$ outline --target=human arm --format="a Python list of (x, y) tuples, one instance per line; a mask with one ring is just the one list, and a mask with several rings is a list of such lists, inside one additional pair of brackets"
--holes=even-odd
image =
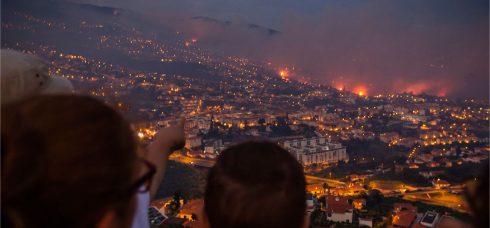
[(184, 127), (185, 119), (181, 118), (177, 124), (162, 129), (156, 134), (155, 139), (152, 143), (148, 145), (148, 150), (147, 159), (151, 162), (156, 165), (157, 169), (155, 174), (152, 180), (152, 184), (150, 190), (150, 199), (153, 199), (156, 195), (159, 186), (163, 179), (166, 170), (169, 157), (174, 151), (182, 148), (185, 144), (185, 140)]

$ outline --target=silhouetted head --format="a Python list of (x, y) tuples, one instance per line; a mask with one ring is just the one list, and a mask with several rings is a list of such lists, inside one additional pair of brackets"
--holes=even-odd
[(260, 228), (265, 227), (299, 228), (305, 226), (306, 210), (306, 183), (302, 167), (291, 154), (276, 144), (269, 142), (247, 142), (227, 148), (221, 153), (214, 167), (210, 170), (205, 195), (204, 217), (210, 227)]
[(125, 227), (131, 224), (135, 202), (133, 185), (138, 172), (137, 166), (136, 143), (129, 125), (120, 115), (100, 101), (90, 97), (80, 96), (59, 95), (57, 96), (40, 96), (10, 104), (2, 108), (1, 124), (2, 192), (1, 196), (2, 212), (2, 223), (9, 222), (9, 226), (20, 227), (89, 227), (114, 225), (118, 227)]
[(466, 182), (466, 198), (469, 205), (473, 213), (473, 223), (474, 227), (490, 227), (489, 224), (489, 169), (488, 163), (482, 167), (480, 174), (474, 180), (470, 180)]

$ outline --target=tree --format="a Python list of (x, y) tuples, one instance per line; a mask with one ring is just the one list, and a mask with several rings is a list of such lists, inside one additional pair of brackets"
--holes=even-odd
[(460, 146), (457, 146), (456, 149), (456, 155), (459, 156), (461, 155), (462, 151)]
[(314, 225), (315, 226), (319, 226), (324, 227), (325, 219), (325, 213), (319, 210), (315, 210), (311, 213), (310, 218), (310, 224)]
[(368, 197), (367, 193), (363, 191), (363, 193), (362, 191), (359, 195), (360, 198), (367, 199)]
[(373, 190), (369, 190), (366, 201), (367, 206), (371, 208), (377, 206), (383, 201), (384, 197), (382, 193), (379, 190), (375, 189), (371, 189)]
[(263, 126), (266, 122), (264, 118), (260, 118), (259, 120), (258, 118), (258, 124), (261, 126)]
[(181, 204), (180, 203), (181, 198), (182, 198), (180, 193), (179, 192), (175, 192), (173, 196), (173, 201), (175, 206), (175, 210), (176, 209), (180, 208)]
[(197, 221), (198, 219), (197, 215), (194, 213), (192, 213), (191, 218), (192, 221)]
[(278, 126), (287, 126), (287, 119), (286, 117), (282, 117), (278, 116), (277, 118), (276, 116), (276, 119)]
[(244, 122), (244, 129), (248, 129), (249, 127), (249, 123), (246, 119)]
[(328, 190), (328, 193), (330, 193), (330, 187), (325, 181), (322, 186), (325, 192), (326, 191)]
[(346, 166), (346, 162), (342, 160), (337, 163), (337, 167), (342, 168)]

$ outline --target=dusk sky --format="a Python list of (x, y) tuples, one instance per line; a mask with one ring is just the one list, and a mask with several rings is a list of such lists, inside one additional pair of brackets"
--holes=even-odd
[[(324, 0), (297, 1), (293, 0), (274, 0), (270, 1), (250, 0), (237, 1), (221, 0), (181, 0), (177, 1), (155, 0), (75, 0), (73, 1), (130, 9), (144, 14), (191, 37), (197, 38), (202, 46), (208, 49), (231, 55), (239, 55), (262, 61), (270, 62), (275, 66), (300, 68), (296, 77), (303, 76), (315, 82), (327, 83), (337, 87), (344, 86), (350, 90), (365, 88), (370, 96), (379, 93), (402, 92), (427, 93), (436, 95), (456, 97), (474, 97), (488, 99), (489, 83), (488, 73), (489, 66), (488, 49), (489, 33), (488, 2), (484, 0), (472, 1), (450, 0), (371, 1), (349, 0), (340, 1)], [(273, 35), (250, 29), (248, 24), (254, 24), (280, 31), (280, 34)], [(222, 21), (232, 21), (228, 26), (192, 19), (196, 16), (207, 17)]]

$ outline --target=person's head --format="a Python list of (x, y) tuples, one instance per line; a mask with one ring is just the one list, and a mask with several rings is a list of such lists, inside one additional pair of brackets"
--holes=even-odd
[(306, 183), (302, 167), (291, 154), (276, 144), (269, 142), (246, 142), (225, 149), (218, 158), (214, 167), (210, 170), (205, 191), (205, 202), (203, 219), (205, 224), (212, 228), (221, 227), (232, 227), (239, 228), (252, 227), (256, 228), (267, 227), (299, 228), (307, 225), (306, 208)]
[(68, 79), (53, 75), (49, 75), (48, 66), (44, 60), (36, 56), (23, 53), (18, 51), (7, 49), (0, 49), (1, 70), (0, 73), (1, 95), (1, 103), (4, 104), (29, 97), (44, 94), (69, 94), (73, 92), (73, 86)]
[(2, 223), (15, 227), (124, 227), (131, 223), (135, 201), (134, 196), (139, 187), (134, 185), (139, 173), (140, 162), (137, 158), (137, 145), (129, 124), (115, 111), (100, 101), (90, 97), (69, 95), (55, 95), (34, 97), (16, 102), (2, 107), (1, 123), (1, 164), (2, 192), (1, 197)]
[(474, 227), (489, 227), (489, 217), (488, 219), (489, 211), (489, 168), (488, 163), (483, 166), (479, 175), (475, 179), (466, 181), (466, 187), (465, 191), (466, 199), (473, 213), (473, 223)]

